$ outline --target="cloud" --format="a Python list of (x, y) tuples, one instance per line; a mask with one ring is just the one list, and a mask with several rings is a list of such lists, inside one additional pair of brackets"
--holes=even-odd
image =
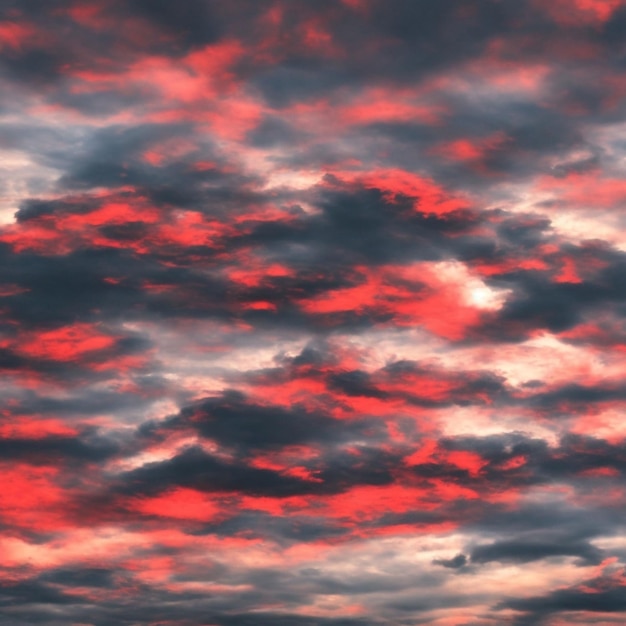
[(4, 624), (349, 625), (546, 624), (620, 621), (624, 580), (624, 351), (626, 347), (624, 233), (622, 0), (471, 1), (350, 0), (288, 1), (6, 0), (0, 11), (0, 453), (3, 478), (0, 502), (0, 620)]

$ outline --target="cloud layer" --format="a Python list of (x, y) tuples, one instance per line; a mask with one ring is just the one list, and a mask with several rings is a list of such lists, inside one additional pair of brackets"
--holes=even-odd
[(625, 150), (624, 1), (374, 0), (131, 0), (4, 0), (0, 15), (0, 459), (3, 477), (0, 501), (0, 621), (8, 626), (165, 626), (448, 626), (621, 624), (626, 616), (625, 366), (626, 324)]

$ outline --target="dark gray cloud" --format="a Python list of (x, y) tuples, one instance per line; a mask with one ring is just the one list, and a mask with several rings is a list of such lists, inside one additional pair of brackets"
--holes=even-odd
[[(520, 625), (545, 623), (551, 616), (561, 613), (570, 613), (613, 614), (626, 612), (626, 605), (623, 586), (617, 585), (607, 589), (600, 588), (587, 590), (574, 588), (558, 590), (545, 595), (505, 601), (499, 607), (511, 609), (524, 613), (515, 622)], [(603, 581), (593, 581), (599, 583)]]
[(566, 543), (558, 542), (558, 540), (546, 541), (520, 540), (516, 541), (503, 541), (478, 546), (473, 549), (470, 556), (472, 563), (482, 564), (496, 561), (503, 563), (511, 562), (516, 563), (526, 563), (552, 557), (572, 556), (577, 557), (585, 564), (599, 564), (602, 559), (602, 551), (586, 543), (578, 543), (574, 542)]
[(179, 415), (158, 424), (143, 424), (140, 431), (149, 436), (154, 433), (167, 435), (168, 431), (193, 430), (203, 437), (215, 441), (226, 449), (234, 448), (248, 454), (253, 451), (274, 450), (287, 446), (311, 444), (333, 444), (339, 446), (355, 440), (361, 440), (366, 436), (374, 442), (377, 434), (380, 439), (384, 439), (384, 428), (374, 420), (360, 420), (345, 422), (323, 414), (312, 412), (303, 406), (295, 405), (287, 409), (278, 406), (254, 404), (241, 393), (233, 390), (225, 393), (219, 397), (202, 400), (193, 406), (184, 408)]
[(458, 569), (462, 568), (467, 564), (468, 560), (465, 554), (459, 554), (449, 559), (440, 559), (432, 561), (436, 564), (440, 565), (446, 568), (453, 569)]
[(213, 493), (235, 493), (280, 498), (298, 495), (319, 495), (340, 493), (358, 485), (378, 486), (391, 484), (393, 480), (391, 471), (396, 458), (375, 449), (368, 454), (366, 449), (356, 458), (343, 455), (335, 458), (313, 473), (312, 479), (297, 478), (274, 470), (258, 468), (241, 462), (230, 462), (207, 453), (197, 446), (185, 450), (169, 461), (150, 463), (120, 476), (117, 491), (122, 494), (143, 495), (154, 495), (175, 487), (185, 487)]
[(72, 463), (76, 461), (83, 463), (100, 463), (116, 455), (118, 451), (118, 446), (112, 439), (95, 436), (88, 436), (83, 439), (79, 437), (50, 436), (45, 438), (31, 439), (18, 438), (0, 439), (0, 454), (4, 460), (15, 462), (26, 460), (30, 463)]
[(212, 10), (212, 3), (205, 0), (191, 0), (182, 4), (173, 4), (164, 0), (132, 0), (128, 3), (121, 3), (120, 7), (123, 11), (144, 17), (160, 30), (173, 38), (175, 42), (187, 47), (194, 47), (212, 43), (219, 39), (220, 30)]

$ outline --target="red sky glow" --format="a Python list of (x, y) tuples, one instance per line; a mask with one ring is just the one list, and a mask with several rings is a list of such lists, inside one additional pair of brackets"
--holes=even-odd
[(0, 13), (0, 625), (11, 626), (612, 626), (626, 623), (626, 269), (626, 0), (2, 0)]

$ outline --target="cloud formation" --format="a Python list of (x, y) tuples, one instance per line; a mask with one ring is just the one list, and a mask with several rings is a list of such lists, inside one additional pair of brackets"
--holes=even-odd
[(0, 501), (0, 621), (5, 625), (397, 626), (619, 624), (626, 616), (625, 442), (626, 275), (623, 44), (626, 4), (623, 0), (462, 0), (230, 0), (5, 0), (0, 11), (0, 462), (3, 479)]

